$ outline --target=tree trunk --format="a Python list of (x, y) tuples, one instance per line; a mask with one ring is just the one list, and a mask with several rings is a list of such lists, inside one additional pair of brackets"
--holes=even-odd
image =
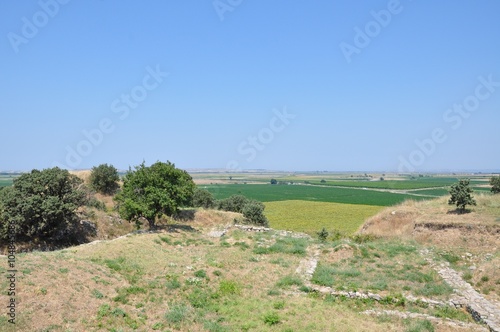
[(149, 229), (151, 230), (155, 230), (156, 228), (155, 224), (155, 220), (154, 218), (152, 219), (147, 219), (149, 224)]

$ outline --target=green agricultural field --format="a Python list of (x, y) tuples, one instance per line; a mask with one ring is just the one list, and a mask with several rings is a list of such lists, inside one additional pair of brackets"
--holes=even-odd
[(4, 187), (12, 185), (12, 179), (10, 178), (0, 177), (0, 187)]
[(418, 190), (412, 191), (412, 193), (422, 195), (428, 195), (437, 197), (444, 196), (449, 194), (449, 191), (446, 189), (425, 189), (423, 190)]
[(21, 175), (21, 173), (0, 173), (0, 188), (3, 187), (10, 186), (13, 184), (13, 180)]
[(426, 199), (426, 197), (422, 197), (405, 194), (399, 194), (369, 190), (329, 187), (312, 186), (306, 185), (281, 185), (259, 184), (252, 185), (236, 184), (230, 184), (226, 185), (204, 185), (199, 187), (209, 190), (214, 195), (216, 199), (223, 199), (235, 194), (241, 194), (249, 198), (255, 199), (264, 202), (295, 200), (342, 203), (349, 204), (357, 204), (377, 206), (391, 206), (402, 202), (409, 199), (418, 200)]
[(311, 184), (318, 184), (331, 186), (360, 187), (383, 189), (405, 190), (410, 189), (414, 189), (429, 188), (449, 186), (459, 180), (456, 178), (421, 178), (423, 179), (407, 180), (395, 180), (373, 181), (360, 180), (340, 181), (327, 181), (323, 183), (319, 181), (310, 181)]
[(290, 201), (278, 201), (265, 203), (266, 208), (265, 213), (270, 222), (271, 228), (304, 232), (314, 236), (319, 231), (323, 228), (330, 232), (336, 230), (348, 235), (352, 235), (364, 222), (367, 218), (374, 215), (384, 209), (379, 206), (375, 206), (356, 204), (346, 204), (322, 202), (315, 202), (299, 200), (292, 200)]

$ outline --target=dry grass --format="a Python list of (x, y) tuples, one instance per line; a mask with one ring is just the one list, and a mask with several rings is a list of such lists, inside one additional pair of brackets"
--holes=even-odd
[[(321, 297), (300, 292), (297, 286), (280, 286), (284, 276), (293, 276), (303, 255), (277, 251), (261, 254), (253, 251), (258, 246), (270, 247), (282, 238), (276, 233), (250, 233), (232, 228), (223, 238), (208, 238), (207, 231), (231, 223), (238, 214), (207, 210), (198, 210), (193, 219), (183, 222), (169, 223), (165, 230), (155, 233), (138, 234), (70, 248), (57, 252), (23, 254), (18, 257), (19, 278), (18, 282), (18, 323), (15, 331), (81, 331), (130, 330), (150, 331), (155, 326), (164, 326), (159, 330), (198, 331), (247, 331), (333, 331), (403, 331), (407, 323), (397, 318), (383, 319), (361, 315), (357, 304), (327, 301)], [(186, 308), (185, 316), (180, 315), (178, 324), (167, 320), (165, 314), (178, 306)], [(264, 318), (271, 313), (277, 314), (280, 322), (275, 325), (266, 324)], [(235, 293), (221, 292), (223, 283), (234, 285)], [(0, 331), (11, 331), (9, 324), (0, 319)], [(6, 303), (7, 297), (1, 293), (0, 303)], [(435, 331), (448, 331), (437, 326)], [(5, 289), (5, 280), (0, 286)]]
[[(53, 252), (21, 254), (17, 258), (18, 277), (17, 318), (16, 331), (149, 331), (158, 326), (159, 330), (196, 331), (405, 331), (409, 322), (393, 317), (373, 317), (359, 314), (373, 304), (354, 301), (335, 301), (318, 295), (301, 292), (299, 285), (283, 286), (283, 279), (288, 276), (293, 278), (303, 256), (282, 250), (266, 252), (255, 251), (257, 247), (269, 247), (280, 242), (281, 236), (276, 233), (248, 233), (234, 228), (221, 238), (212, 238), (207, 235), (212, 229), (221, 229), (241, 218), (241, 214), (202, 209), (198, 210), (183, 210), (176, 219), (166, 218), (159, 222), (160, 230), (154, 233), (128, 235), (112, 240), (96, 242)], [(443, 200), (417, 203), (409, 202), (383, 211), (368, 221), (362, 231), (388, 237), (414, 238), (425, 244), (437, 244), (448, 249), (457, 243), (446, 243), (449, 230), (459, 232), (455, 237), (464, 237), (463, 228), (448, 228), (430, 231), (417, 225), (425, 225), (430, 220), (439, 223), (465, 226), (463, 216), (475, 227), (494, 227), (500, 207), (499, 198), (478, 196), (478, 207), (468, 215), (447, 214), (448, 206), (443, 208)], [(483, 235), (465, 237), (473, 256), (462, 260), (468, 264), (476, 264), (477, 268), (472, 274), (470, 282), (484, 291), (493, 299), (498, 295), (497, 283), (499, 271), (498, 239), (486, 237), (487, 229)], [(121, 220), (114, 213), (90, 209), (84, 213), (92, 217), (98, 229), (96, 240), (131, 232), (135, 225)], [(320, 261), (325, 264), (346, 264), (363, 253), (362, 246), (343, 245), (324, 249)], [(165, 317), (166, 313), (178, 307), (187, 308), (176, 324)], [(266, 324), (264, 316), (276, 313), (280, 323), (274, 325)], [(0, 318), (0, 331), (15, 331), (4, 319)], [(444, 332), (455, 330), (446, 325), (434, 324), (435, 331)], [(378, 260), (373, 247), (367, 247), (369, 256), (362, 259)], [(358, 267), (367, 278), (369, 273), (360, 258)], [(0, 303), (7, 303), (7, 297), (3, 291), (0, 295)], [(104, 196), (98, 196), (109, 208), (111, 202)], [(7, 288), (5, 277), (0, 283), (1, 290)], [(224, 284), (231, 286), (224, 293), (221, 289)], [(0, 267), (0, 273), (5, 275), (6, 269)], [(347, 269), (352, 266), (340, 266)]]
[(476, 194), (477, 206), (472, 207), (470, 214), (454, 214), (453, 207), (447, 204), (447, 197), (421, 202), (408, 202), (386, 209), (377, 215), (369, 219), (361, 228), (359, 233), (366, 234), (372, 234), (387, 238), (395, 238), (412, 239), (423, 245), (435, 247), (438, 254), (454, 256), (453, 264), (456, 269), (461, 271), (475, 288), (484, 294), (489, 300), (500, 304), (500, 278), (496, 277), (500, 274), (500, 195)]
[[(223, 246), (224, 239), (210, 240), (198, 232), (179, 232), (136, 235), (110, 241), (76, 247), (57, 252), (28, 254), (19, 257), (19, 269), (27, 272), (18, 281), (18, 288), (22, 290), (19, 295), (17, 331), (38, 331), (43, 330), (64, 331), (68, 329), (81, 331), (98, 330), (102, 327), (129, 330), (136, 324), (139, 330), (149, 330), (157, 322), (165, 322), (164, 313), (175, 303), (189, 304), (188, 300), (197, 290), (204, 294), (214, 294), (222, 280), (232, 281), (241, 288), (241, 293), (228, 304), (219, 305), (218, 313), (210, 311), (204, 314), (205, 318), (223, 316), (228, 322), (224, 325), (237, 327), (254, 326), (256, 330), (276, 330), (263, 324), (262, 317), (271, 310), (274, 297), (267, 295), (283, 275), (292, 274), (300, 258), (292, 255), (262, 255), (256, 260), (251, 259), (254, 255), (251, 249), (242, 250), (240, 246)], [(284, 300), (287, 308), (279, 312), (283, 322), (279, 325), (294, 326), (303, 330), (326, 330), (331, 323), (351, 325), (347, 330), (368, 331), (379, 325), (374, 318), (367, 319), (360, 327), (355, 323), (357, 314), (353, 312), (342, 313), (336, 308), (337, 318), (332, 320), (327, 314), (327, 307), (313, 308), (311, 299), (281, 294), (275, 298)], [(127, 314), (128, 322), (112, 316), (98, 317), (99, 308), (107, 304), (113, 309), (118, 308)], [(180, 330), (203, 331), (206, 323), (201, 318), (180, 325)], [(115, 301), (117, 296), (133, 286), (144, 291), (126, 296), (124, 301)], [(195, 271), (204, 270), (209, 279), (195, 279)], [(170, 289), (165, 285), (174, 279), (179, 280), (179, 288)], [(279, 257), (287, 261), (289, 265), (279, 265), (270, 262)], [(236, 230), (235, 239), (248, 238), (247, 234)], [(112, 269), (115, 262), (122, 262), (123, 269), (118, 271)], [(8, 331), (8, 323), (0, 322), (0, 329)], [(5, 304), (8, 298), (1, 294), (0, 301)], [(215, 300), (207, 299), (207, 306), (212, 306)], [(190, 311), (194, 312), (205, 309), (190, 307)], [(272, 241), (271, 237), (265, 236), (258, 239)], [(384, 323), (385, 327), (391, 331), (390, 324)], [(160, 239), (167, 238), (170, 244)]]
[(416, 201), (407, 201), (401, 204), (387, 208), (378, 214), (368, 219), (358, 232), (362, 233), (367, 233), (386, 237), (413, 237), (415, 228), (421, 225), (435, 225), (434, 229), (459, 228), (462, 226), (470, 227), (497, 228), (500, 226), (499, 220), (500, 212), (500, 195), (493, 196), (493, 195), (480, 194), (476, 196), (477, 206), (473, 207), (471, 213), (459, 214), (455, 213), (453, 206), (447, 205), (447, 197), (438, 198), (433, 200), (414, 202)]
[(89, 184), (90, 174), (91, 174), (91, 170), (77, 170), (73, 171), (69, 171), (69, 173), (75, 175), (84, 181), (85, 184)]
[(107, 210), (110, 211), (114, 209), (115, 205), (115, 203), (113, 199), (114, 196), (99, 194), (101, 193), (95, 193), (94, 196), (96, 199), (104, 203), (106, 207)]

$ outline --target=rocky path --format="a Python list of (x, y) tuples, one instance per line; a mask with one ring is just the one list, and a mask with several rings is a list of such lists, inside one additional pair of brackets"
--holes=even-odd
[(320, 254), (320, 250), (318, 246), (309, 246), (307, 249), (307, 254), (306, 258), (300, 261), (299, 265), (296, 270), (296, 273), (303, 278), (306, 283), (310, 283), (310, 281), (314, 273), (317, 266)]
[[(410, 296), (406, 300), (415, 301), (423, 301), (433, 306), (450, 305), (457, 307), (465, 307), (476, 321), (486, 324), (491, 332), (500, 332), (500, 308), (488, 301), (469, 284), (462, 279), (459, 273), (452, 269), (447, 262), (438, 264), (432, 259), (431, 253), (428, 249), (424, 249), (419, 252), (429, 264), (437, 271), (444, 281), (454, 288), (456, 295), (453, 299), (446, 303), (429, 299), (415, 298)], [(297, 274), (302, 277), (306, 285), (321, 293), (329, 293), (333, 295), (355, 298), (369, 298), (379, 301), (383, 298), (377, 294), (358, 292), (350, 292), (336, 291), (328, 287), (323, 287), (312, 285), (311, 280), (317, 266), (320, 255), (320, 248), (318, 245), (308, 246), (306, 257), (300, 261), (299, 265), (296, 270)], [(421, 314), (398, 312), (400, 311), (377, 311), (369, 310), (364, 314), (377, 315), (385, 314), (398, 315), (405, 318), (425, 318), (447, 324), (470, 328), (474, 331), (484, 331), (485, 329), (481, 326), (441, 319), (427, 315), (416, 316)], [(249, 231), (269, 231), (269, 228), (242, 226), (235, 227)], [(211, 232), (210, 235), (217, 237), (223, 236), (231, 226), (224, 228), (226, 229)]]
[(456, 307), (465, 307), (476, 321), (483, 322), (489, 327), (490, 331), (496, 332), (500, 332), (500, 308), (486, 299), (479, 293), (468, 283), (463, 280), (458, 272), (449, 267), (449, 263), (448, 262), (437, 264), (432, 260), (429, 250), (424, 250), (420, 252), (423, 256), (447, 283), (452, 287), (453, 287), (457, 295), (452, 301)]
[[(465, 307), (476, 321), (486, 324), (489, 330), (493, 332), (500, 332), (500, 309), (488, 301), (472, 288), (468, 283), (463, 280), (457, 272), (449, 267), (448, 264), (436, 264), (431, 257), (430, 252), (426, 249), (420, 252), (422, 255), (449, 285), (455, 289), (457, 296), (447, 303), (428, 299), (410, 297), (406, 300), (415, 301), (422, 301), (427, 303), (432, 306), (452, 305), (456, 307)], [(349, 292), (337, 291), (327, 287), (312, 285), (311, 280), (318, 263), (320, 255), (320, 247), (316, 245), (308, 248), (306, 257), (300, 261), (299, 265), (296, 270), (297, 274), (302, 277), (306, 285), (321, 293), (327, 293), (338, 296), (343, 296), (353, 298), (369, 298), (379, 301), (383, 298), (377, 294), (358, 292)], [(435, 321), (438, 323), (463, 327), (468, 328), (472, 331), (483, 331), (487, 330), (483, 326), (433, 317), (433, 316), (395, 311), (379, 311), (369, 310), (364, 314), (375, 315), (389, 314), (400, 316), (404, 318), (423, 318)]]

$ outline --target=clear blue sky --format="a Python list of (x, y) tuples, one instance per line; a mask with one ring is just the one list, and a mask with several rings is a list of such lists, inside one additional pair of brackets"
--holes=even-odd
[(500, 2), (495, 0), (475, 1), (315, 1), (255, 0), (185, 1), (41, 0), (41, 1), (0, 1), (0, 46), (1, 170), (26, 170), (58, 166), (82, 169), (105, 163), (124, 169), (142, 162), (171, 161), (181, 168), (225, 168), (289, 170), (372, 171), (410, 171), (500, 169), (500, 19)]

